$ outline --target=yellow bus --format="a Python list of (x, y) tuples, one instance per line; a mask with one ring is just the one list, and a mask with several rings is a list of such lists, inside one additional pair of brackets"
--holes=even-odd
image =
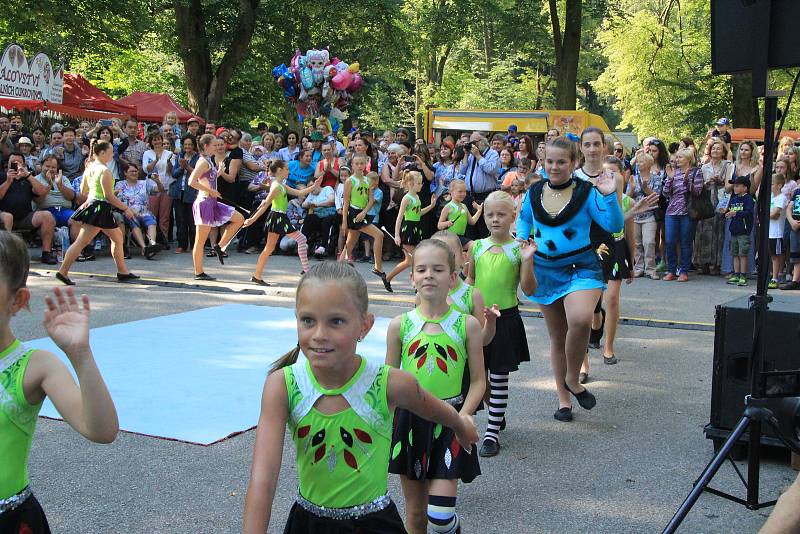
[(602, 117), (585, 111), (575, 110), (496, 110), (476, 109), (462, 110), (435, 108), (429, 108), (424, 116), (424, 137), (428, 143), (440, 144), (445, 137), (450, 135), (456, 138), (462, 133), (476, 131), (506, 133), (510, 124), (516, 125), (518, 135), (528, 134), (534, 137), (543, 137), (550, 128), (558, 129), (561, 134), (572, 133), (578, 136), (587, 127), (594, 126), (609, 134), (610, 130)]

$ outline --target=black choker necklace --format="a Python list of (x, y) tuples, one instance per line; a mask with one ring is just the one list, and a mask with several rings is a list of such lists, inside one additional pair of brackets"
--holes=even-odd
[(557, 190), (562, 190), (567, 188), (571, 185), (573, 180), (571, 176), (565, 183), (558, 185), (553, 184), (552, 181), (548, 181), (548, 186), (550, 189)]

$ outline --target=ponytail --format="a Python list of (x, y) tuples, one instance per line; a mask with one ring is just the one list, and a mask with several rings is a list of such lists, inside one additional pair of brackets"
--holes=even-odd
[(292, 349), (276, 361), (270, 369), (270, 374), (281, 369), (292, 365), (297, 362), (300, 352), (300, 348), (299, 344)]

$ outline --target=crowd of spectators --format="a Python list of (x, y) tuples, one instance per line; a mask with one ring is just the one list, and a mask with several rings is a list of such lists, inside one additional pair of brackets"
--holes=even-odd
[[(42, 244), (42, 263), (57, 264), (54, 248), (63, 244), (53, 236), (64, 227), (73, 240), (80, 226), (69, 217), (86, 199), (80, 196), (81, 176), (92, 139), (112, 141), (116, 155), (109, 165), (121, 197), (138, 215), (124, 222), (137, 246), (144, 247), (151, 241), (179, 253), (192, 249), (195, 228), (190, 210), (197, 193), (187, 182), (198, 159), (197, 135), (210, 132), (225, 143), (225, 158), (219, 181), (222, 200), (245, 212), (256, 208), (270, 188), (269, 162), (277, 158), (289, 162), (288, 186), (301, 189), (320, 176), (323, 180), (320, 190), (290, 203), (289, 215), (306, 236), (317, 258), (336, 255), (341, 249), (341, 195), (353, 155), (367, 157), (367, 172), (376, 174), (374, 224), (392, 229), (403, 194), (402, 176), (405, 171), (419, 171), (425, 181), (419, 196), (423, 208), (433, 202), (437, 205), (420, 221), (424, 239), (435, 233), (442, 209), (450, 200), (448, 188), (453, 179), (462, 179), (468, 188), (464, 204), (472, 209), (498, 188), (510, 193), (519, 207), (530, 184), (546, 178), (543, 162), (544, 144), (562, 133), (553, 128), (542, 137), (520, 134), (512, 124), (506, 133), (466, 132), (444, 137), (437, 145), (416, 138), (404, 127), (378, 134), (356, 127), (346, 135), (336, 135), (324, 118), (300, 133), (260, 124), (254, 134), (194, 119), (181, 126), (172, 112), (159, 124), (141, 124), (134, 120), (82, 121), (74, 126), (55, 123), (46, 128), (24, 124), (21, 115), (0, 116), (0, 220), (5, 228), (37, 235)], [(632, 276), (685, 281), (689, 272), (729, 276), (728, 282), (744, 286), (755, 267), (754, 257), (757, 220), (752, 202), (742, 200), (743, 196), (758, 196), (761, 177), (758, 147), (749, 140), (732, 147), (727, 119), (720, 119), (699, 144), (687, 137), (670, 144), (650, 136), (633, 154), (618, 140), (605, 143), (625, 164), (626, 194), (636, 201), (656, 192), (660, 195), (659, 208), (635, 215), (636, 254)], [(799, 151), (792, 138), (782, 139), (774, 167), (782, 186), (771, 194), (770, 244), (773, 255), (772, 287), (800, 288), (800, 239), (796, 238), (800, 217), (796, 193)], [(239, 233), (237, 251), (250, 254), (260, 251), (264, 239), (263, 224), (254, 224)], [(470, 240), (489, 235), (481, 217), (467, 230)], [(401, 258), (402, 252), (387, 239), (383, 259)], [(710, 216), (696, 217), (695, 206), (713, 204)], [(363, 243), (361, 261), (371, 262), (369, 242)], [(287, 237), (280, 248), (290, 252), (294, 244)], [(95, 258), (89, 246), (79, 260)]]

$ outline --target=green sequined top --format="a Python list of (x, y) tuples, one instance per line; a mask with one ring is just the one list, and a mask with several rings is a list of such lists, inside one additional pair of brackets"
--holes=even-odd
[(404, 199), (408, 199), (404, 213), (404, 220), (409, 221), (416, 222), (420, 221), (421, 217), (420, 213), (421, 211), (421, 202), (418, 196), (407, 193), (404, 195)]
[[(462, 394), (462, 381), (467, 362), (466, 337), (466, 315), (451, 307), (445, 315), (436, 320), (423, 317), (417, 309), (403, 314), (400, 327), (400, 337), (402, 341), (401, 368), (415, 376), (422, 387), (440, 399), (449, 399)], [(434, 334), (424, 332), (424, 326), (429, 323), (438, 324), (443, 330)]]
[(367, 176), (363, 176), (360, 181), (355, 175), (351, 175), (349, 179), (351, 180), (350, 202), (350, 206), (357, 209), (362, 210), (366, 207), (369, 201), (369, 192), (371, 181)]
[(0, 353), (0, 500), (9, 498), (29, 486), (28, 465), (28, 458), (39, 412), (43, 404), (31, 405), (26, 400), (23, 389), (23, 379), (33, 349), (28, 349), (16, 339), (11, 345)]
[(462, 236), (465, 234), (466, 229), (470, 215), (466, 207), (463, 203), (456, 203), (454, 200), (448, 203), (449, 211), (447, 219), (455, 224), (448, 229), (457, 235)]
[[(487, 306), (497, 305), (500, 310), (511, 308), (518, 305), (517, 290), (519, 283), (521, 258), (519, 244), (514, 240), (501, 244), (496, 244), (485, 238), (474, 242), (472, 253), (474, 268), (475, 286), (481, 293)], [(492, 251), (492, 247), (500, 247), (502, 251), (496, 252)]]
[(280, 190), (276, 195), (271, 202), (271, 210), (276, 212), (285, 213), (287, 212), (288, 204), (288, 199), (286, 189), (284, 185), (279, 182), (275, 182)]
[[(390, 366), (369, 362), (362, 356), (360, 368), (345, 385), (335, 390), (327, 390), (318, 383), (307, 359), (283, 369), (289, 402), (289, 426), (296, 449), (296, 458), (301, 496), (317, 506), (336, 508), (346, 508), (371, 502), (387, 493), (388, 467), (393, 415), (389, 410), (387, 392)], [(313, 406), (322, 395), (341, 395), (347, 400), (349, 408), (334, 414), (323, 414)]]

